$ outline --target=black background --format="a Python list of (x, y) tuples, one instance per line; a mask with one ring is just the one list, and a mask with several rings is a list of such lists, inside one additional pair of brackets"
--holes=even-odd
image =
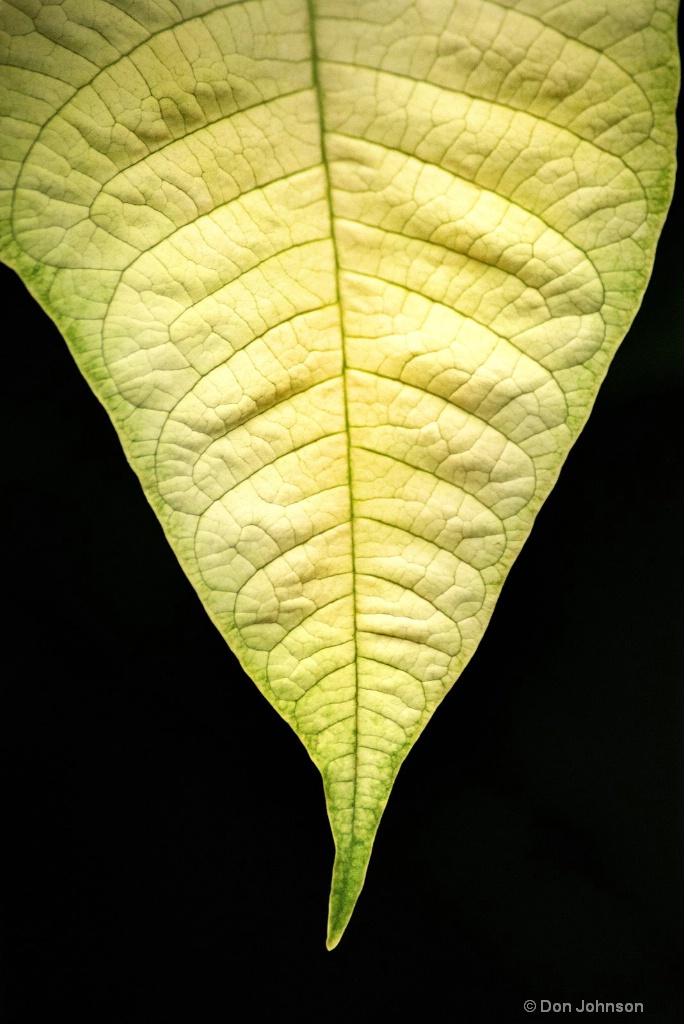
[[(380, 828), (364, 892), (342, 944), (331, 954), (323, 948), (332, 851), (319, 776), (296, 738), (242, 673), (182, 574), (105, 417), (54, 328), (7, 269), (1, 277), (6, 322), (3, 397), (7, 627), (2, 743), (7, 805), (2, 876), (3, 999), (8, 1023), (69, 1020), (96, 1024), (260, 1018), (265, 1011), (332, 1021), (403, 1013), (418, 999), (420, 1020), (515, 1021), (543, 1016), (523, 1013), (524, 999), (644, 1001), (644, 1021), (684, 1020), (679, 975), (682, 959), (682, 543), (681, 429), (684, 318), (680, 197), (662, 237), (653, 279), (634, 327), (614, 361), (593, 413), (507, 582), (482, 646), (403, 766)], [(249, 1014), (235, 1003), (239, 991), (249, 993)]]

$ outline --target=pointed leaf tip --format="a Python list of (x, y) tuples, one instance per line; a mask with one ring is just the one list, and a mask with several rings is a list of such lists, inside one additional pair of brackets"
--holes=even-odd
[(330, 951), (338, 945), (349, 923), (364, 885), (373, 845), (383, 806), (375, 819), (374, 826), (361, 836), (350, 840), (347, 836), (338, 839), (333, 871), (329, 904), (328, 929), (326, 946)]
[(340, 891), (336, 885), (334, 875), (329, 908), (328, 927), (326, 946), (329, 951), (336, 948), (344, 934), (352, 916), (362, 888), (365, 878), (361, 880), (359, 884), (350, 887), (345, 891)]

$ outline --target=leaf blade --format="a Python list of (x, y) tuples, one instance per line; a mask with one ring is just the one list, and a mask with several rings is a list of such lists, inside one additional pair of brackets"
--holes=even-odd
[[(55, 316), (120, 431), (130, 460), (208, 611), (270, 701), (293, 725), (322, 772), (336, 848), (329, 943), (339, 941), (363, 882), (375, 832), (400, 763), (476, 647), (506, 574), (589, 409), (598, 382), (643, 290), (672, 177), (667, 145), (653, 132), (639, 74), (655, 96), (670, 83), (658, 130), (666, 135), (673, 57), (662, 49), (659, 82), (651, 61), (625, 46), (644, 12), (596, 28), (588, 10), (573, 28), (545, 4), (449, 3), (430, 4), (237, 3), (122, 35), (130, 46), (123, 57), (79, 27), (74, 51), (58, 60), (70, 87), (54, 97), (55, 111), (25, 151), (21, 131), (14, 139), (21, 158), (6, 249)], [(207, 49), (222, 70), (205, 78)], [(596, 59), (601, 31), (611, 52)], [(489, 65), (471, 61), (470, 52), (488, 53)]]

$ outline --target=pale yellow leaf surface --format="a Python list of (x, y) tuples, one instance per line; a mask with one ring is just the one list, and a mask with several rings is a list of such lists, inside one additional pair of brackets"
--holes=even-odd
[(56, 321), (113, 422), (174, 549), (211, 616), (263, 693), (294, 728), (322, 773), (336, 850), (328, 944), (338, 942), (360, 891), (378, 824), (401, 762), (478, 645), (503, 582), (591, 407), (600, 382), (644, 292), (673, 185), (674, 106), (677, 84), (674, 0), (497, 0), (283, 0), (36, 3), (16, 0), (2, 10), (2, 253)]

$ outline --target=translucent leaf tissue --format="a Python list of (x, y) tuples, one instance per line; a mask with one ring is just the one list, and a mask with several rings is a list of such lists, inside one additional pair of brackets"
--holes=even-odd
[(321, 772), (336, 849), (327, 945), (337, 945), (360, 894), (375, 834), (399, 766), (482, 638), (504, 579), (591, 408), (610, 361), (640, 304), (673, 188), (677, 66), (675, 0), (570, 0), (264, 0), (32, 4), (18, 0), (2, 5), (2, 167), (0, 179), (0, 251), (60, 328), (87, 380), (111, 416), (124, 450), (207, 612), (268, 700), (293, 727)]

